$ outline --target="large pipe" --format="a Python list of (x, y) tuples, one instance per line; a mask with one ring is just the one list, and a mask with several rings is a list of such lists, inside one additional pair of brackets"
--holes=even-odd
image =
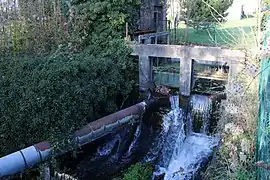
[(140, 115), (144, 112), (146, 107), (146, 103), (144, 102), (140, 103), (125, 109), (112, 114), (102, 118), (96, 121), (94, 121), (85, 126), (81, 129), (75, 132), (74, 137), (76, 138), (76, 142), (80, 144), (80, 145), (84, 145), (88, 140), (89, 139), (94, 136), (93, 132), (100, 130), (98, 131), (106, 131), (106, 129), (111, 129), (115, 127), (120, 126), (123, 124), (125, 124), (130, 121), (129, 120), (123, 118), (136, 115)]
[[(57, 156), (70, 150), (88, 143), (97, 139), (124, 125), (129, 123), (136, 118), (142, 115), (145, 111), (147, 104), (148, 103), (142, 102), (135, 105), (102, 118), (88, 124), (81, 129), (75, 132), (71, 139), (75, 141), (75, 146), (71, 147), (71, 149), (65, 149), (65, 151), (59, 152), (53, 155)], [(47, 141), (42, 142), (0, 158), (0, 178), (12, 175), (23, 172), (27, 168), (31, 168), (37, 164), (49, 158), (53, 154), (52, 152), (51, 143)]]
[(45, 141), (29, 147), (16, 152), (0, 158), (0, 178), (22, 172), (27, 168), (31, 168), (35, 165), (45, 160), (50, 156), (51, 152), (50, 142)]

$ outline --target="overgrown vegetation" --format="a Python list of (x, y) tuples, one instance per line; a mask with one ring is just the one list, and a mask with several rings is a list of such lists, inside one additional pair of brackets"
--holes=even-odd
[(228, 91), (226, 100), (221, 101), (221, 109), (217, 112), (220, 116), (220, 120), (218, 122), (215, 135), (222, 137), (222, 144), (219, 148), (215, 157), (204, 174), (204, 179), (234, 179), (232, 180), (256, 179), (255, 155), (256, 149), (256, 135), (258, 116), (258, 109), (259, 105), (258, 92), (259, 55), (258, 47), (256, 47), (256, 40), (257, 38), (254, 32), (254, 43), (245, 43), (244, 47), (248, 55), (245, 62), (240, 69), (240, 72), (237, 74), (236, 78), (229, 82)]
[[(222, 137), (222, 144), (217, 153), (215, 158), (210, 165), (207, 170), (204, 177), (207, 179), (235, 179), (239, 180), (244, 179), (255, 179), (255, 171), (256, 169), (254, 165), (255, 161), (255, 156), (256, 130), (258, 115), (258, 98), (257, 79), (244, 95), (243, 92), (228, 92), (228, 99), (222, 102), (221, 107), (220, 115), (220, 119), (218, 123), (216, 131), (216, 135)], [(243, 89), (248, 88), (251, 78), (246, 75), (246, 78), (241, 77), (237, 83), (244, 85)]]
[[(117, 110), (121, 104), (121, 97), (127, 97), (134, 85), (135, 69), (132, 61), (129, 57), (130, 51), (127, 47), (122, 37), (125, 23), (130, 21), (138, 5), (138, 1), (126, 0), (115, 1), (111, 0), (77, 0), (68, 5), (63, 1), (46, 2), (50, 7), (40, 5), (43, 9), (49, 23), (56, 23), (50, 19), (56, 17), (60, 29), (64, 27), (69, 27), (60, 33), (57, 28), (46, 29), (43, 22), (27, 22), (27, 17), (41, 11), (30, 11), (28, 5), (17, 20), (23, 27), (33, 26), (37, 29), (52, 30), (55, 37), (37, 30), (34, 35), (29, 30), (18, 29), (15, 38), (7, 36), (8, 40), (17, 42), (11, 46), (5, 46), (1, 49), (0, 68), (0, 125), (0, 131), (1, 141), (0, 156), (43, 140), (48, 140), (54, 142), (65, 137), (84, 124), (106, 114)], [(29, 1), (23, 1), (22, 5), (27, 5)], [(34, 51), (24, 44), (30, 44)], [(60, 40), (55, 40), (61, 37), (61, 33), (65, 35)], [(69, 14), (66, 18), (65, 9)], [(28, 35), (34, 38), (29, 40)]]
[(269, 11), (265, 11), (263, 14), (261, 22), (261, 26), (260, 24), (261, 28), (261, 31), (265, 31), (266, 29), (266, 27), (267, 23), (266, 25), (267, 19), (268, 15), (269, 17), (270, 12)]
[(145, 164), (137, 163), (133, 165), (132, 165), (125, 171), (121, 177), (114, 179), (117, 180), (119, 179), (124, 180), (150, 180), (152, 176), (153, 170), (153, 165), (151, 164)]

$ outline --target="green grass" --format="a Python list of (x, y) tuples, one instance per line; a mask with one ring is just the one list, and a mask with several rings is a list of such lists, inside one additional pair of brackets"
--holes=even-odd
[(240, 48), (247, 45), (254, 45), (256, 42), (256, 34), (255, 30), (256, 22), (256, 18), (248, 18), (248, 19), (229, 21), (222, 24), (218, 24), (214, 30), (214, 28), (202, 30), (192, 28), (188, 28), (188, 35), (186, 40), (185, 37), (185, 26), (182, 24), (176, 29), (171, 30), (173, 42), (174, 44), (189, 43), (201, 44), (210, 45), (220, 45), (231, 46)]

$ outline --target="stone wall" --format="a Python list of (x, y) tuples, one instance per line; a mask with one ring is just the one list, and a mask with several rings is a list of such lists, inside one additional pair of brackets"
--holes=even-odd
[(141, 0), (140, 17), (139, 25), (138, 29), (141, 30), (153, 30), (158, 32), (163, 31), (165, 30), (166, 26), (166, 0)]

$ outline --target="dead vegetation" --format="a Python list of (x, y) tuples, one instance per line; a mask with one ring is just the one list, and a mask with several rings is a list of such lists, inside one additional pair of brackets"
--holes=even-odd
[(204, 174), (204, 178), (207, 179), (255, 179), (255, 149), (258, 114), (258, 76), (255, 75), (258, 73), (258, 60), (253, 57), (248, 57), (246, 64), (244, 64), (240, 72), (234, 80), (230, 82), (227, 88), (227, 99), (222, 101), (221, 102), (221, 108), (215, 113), (218, 113), (220, 117), (214, 134), (222, 138), (222, 144), (218, 149), (215, 157)]

